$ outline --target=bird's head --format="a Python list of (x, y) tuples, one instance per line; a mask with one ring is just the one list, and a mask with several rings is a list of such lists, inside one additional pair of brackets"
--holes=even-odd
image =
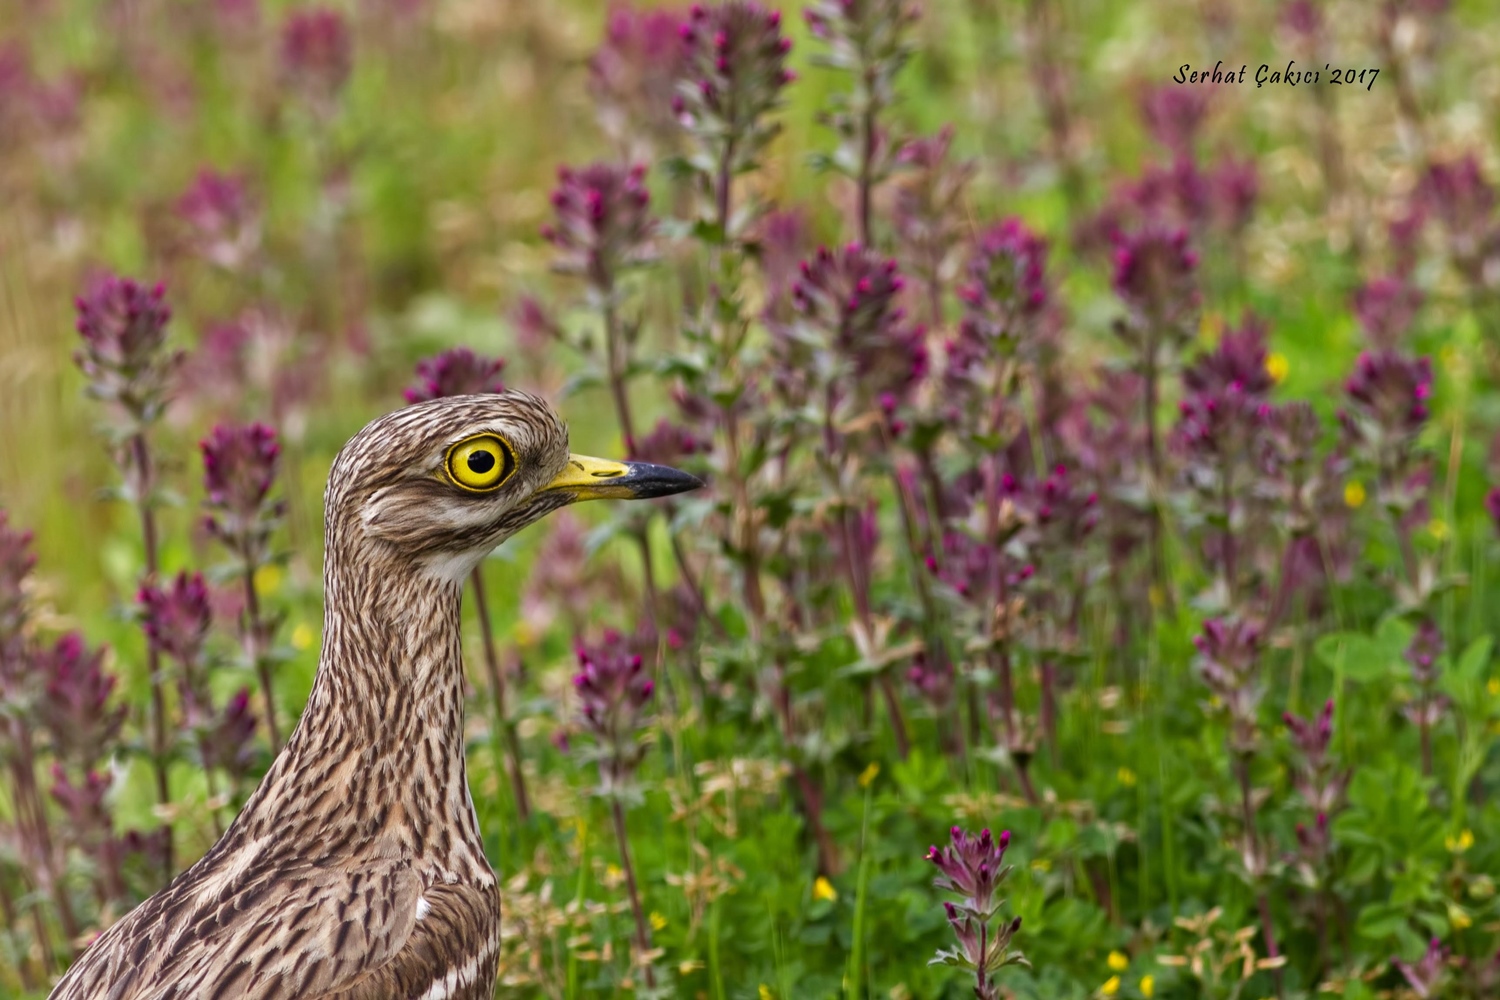
[(612, 461), (569, 454), (567, 427), (545, 401), (526, 392), (508, 391), (503, 393), (445, 397), (403, 408), (372, 421), (346, 444), (333, 463), (325, 501), (331, 548), (339, 540), (446, 580), (461, 581), (488, 552), (520, 529), (559, 508), (583, 500), (603, 498), (633, 499), (666, 496), (701, 487), (700, 479), (675, 469), (650, 464)]

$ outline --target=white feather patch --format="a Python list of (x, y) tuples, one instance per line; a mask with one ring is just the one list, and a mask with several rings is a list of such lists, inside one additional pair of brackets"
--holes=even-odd
[(443, 582), (462, 584), (483, 558), (487, 550), (477, 550), (464, 552), (449, 553), (433, 557), (426, 562), (427, 574)]
[(493, 939), (486, 942), (480, 953), (458, 966), (450, 968), (444, 976), (436, 980), (417, 1000), (447, 1000), (460, 989), (473, 983), (477, 977), (482, 963), (493, 957), (498, 941)]

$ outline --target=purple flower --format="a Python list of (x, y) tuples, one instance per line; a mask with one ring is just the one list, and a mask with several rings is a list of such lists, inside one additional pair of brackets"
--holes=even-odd
[(1432, 619), (1424, 619), (1419, 626), (1405, 653), (1406, 658), (1411, 667), (1413, 678), (1420, 685), (1430, 685), (1437, 677), (1437, 660), (1444, 650), (1444, 641), (1441, 633)]
[(493, 393), (500, 393), (505, 391), (500, 375), (506, 363), (504, 359), (481, 356), (466, 347), (457, 347), (418, 361), (415, 372), (418, 381), (404, 392), (407, 403), (412, 404), (450, 396)]
[(169, 587), (160, 588), (148, 583), (140, 588), (136, 599), (142, 608), (145, 630), (149, 640), (156, 649), (186, 666), (195, 665), (198, 661), (212, 621), (212, 610), (209, 593), (201, 573), (181, 572)]
[(562, 340), (563, 334), (558, 323), (541, 301), (533, 296), (527, 295), (521, 297), (510, 312), (510, 319), (515, 331), (518, 347), (522, 357), (536, 365), (556, 342)]
[(630, 456), (631, 460), (663, 465), (675, 465), (683, 458), (707, 450), (710, 444), (701, 440), (687, 429), (662, 417), (651, 432), (637, 441), (630, 442)]
[(1485, 497), (1484, 504), (1485, 508), (1497, 530), (1500, 531), (1500, 486), (1490, 488)]
[(802, 211), (796, 208), (768, 213), (760, 222), (758, 237), (760, 252), (759, 262), (765, 281), (767, 298), (775, 303), (782, 300), (789, 291), (799, 273), (798, 265), (811, 247), (808, 220)]
[(1057, 554), (1064, 547), (1080, 541), (1092, 531), (1098, 521), (1098, 498), (1095, 492), (1080, 489), (1065, 464), (1057, 464), (1045, 477), (1029, 476), (1019, 479), (1009, 474), (1003, 477), (1002, 492), (1012, 500), (1027, 529), (1023, 534), (1034, 545), (1040, 544)]
[(1278, 19), (1285, 28), (1295, 36), (1308, 40), (1315, 39), (1321, 32), (1323, 25), (1322, 13), (1318, 5), (1312, 0), (1289, 0), (1281, 8)]
[(1292, 771), (1294, 786), (1305, 804), (1318, 815), (1318, 825), (1307, 834), (1314, 840), (1302, 842), (1304, 847), (1313, 846), (1326, 848), (1328, 841), (1327, 824), (1329, 815), (1341, 808), (1344, 793), (1351, 773), (1336, 768), (1329, 754), (1333, 733), (1334, 701), (1329, 699), (1315, 718), (1304, 719), (1289, 712), (1282, 715), (1291, 737), (1295, 755)]
[(1311, 763), (1320, 763), (1326, 755), (1331, 742), (1333, 729), (1334, 700), (1330, 699), (1325, 704), (1319, 714), (1313, 719), (1304, 719), (1289, 712), (1283, 715), (1283, 720), (1292, 735), (1294, 743), (1304, 757)]
[(1214, 216), (1229, 233), (1238, 233), (1250, 222), (1259, 196), (1259, 179), (1256, 164), (1253, 158), (1237, 159), (1226, 155), (1214, 165), (1208, 179)]
[(1146, 90), (1140, 100), (1140, 112), (1147, 129), (1153, 138), (1176, 156), (1188, 154), (1207, 114), (1208, 102), (1205, 89), (1200, 87), (1185, 87), (1169, 83), (1164, 83)]
[(792, 42), (782, 34), (781, 14), (752, 0), (733, 0), (709, 6), (695, 3), (679, 29), (685, 55), (683, 79), (679, 81), (673, 109), (682, 125), (716, 151), (726, 144), (734, 161), (730, 166), (732, 173), (751, 163), (776, 131), (760, 120), (779, 103), (780, 91), (794, 76), (784, 65)]
[(280, 59), (283, 76), (289, 85), (306, 99), (313, 108), (323, 114), (330, 113), (352, 70), (353, 42), (351, 31), (343, 14), (333, 8), (315, 7), (290, 12), (283, 23), (280, 44)]
[(905, 676), (916, 691), (936, 710), (940, 710), (950, 703), (955, 681), (955, 671), (945, 654), (937, 663), (930, 663), (924, 652), (917, 652)]
[[(650, 144), (664, 145), (677, 135), (677, 127), (672, 107), (677, 81), (682, 75), (686, 56), (678, 29), (686, 14), (676, 8), (637, 9), (627, 3), (612, 3), (607, 17), (604, 39), (589, 61), (589, 89), (603, 129), (615, 142), (643, 155), (650, 154)], [(645, 148), (637, 149), (643, 139), (648, 141)]]
[(282, 512), (282, 504), (269, 502), (268, 495), (276, 477), (280, 448), (274, 431), (264, 424), (254, 423), (247, 425), (218, 425), (200, 445), (204, 461), (206, 504), (211, 512), (206, 522), (209, 532), (249, 565), (257, 566), (264, 562), (266, 545), (275, 522)]
[(54, 162), (72, 163), (73, 158), (64, 152), (60, 141), (76, 135), (82, 121), (82, 105), (86, 84), (82, 74), (76, 71), (67, 73), (51, 82), (34, 79), (27, 94), (31, 120), (44, 139), (53, 140), (43, 151), (52, 153), (50, 159)]
[(888, 77), (881, 82), (889, 87), (889, 78), (904, 61), (908, 52), (904, 34), (920, 15), (920, 8), (909, 0), (816, 0), (804, 8), (804, 17), (813, 36), (829, 44), (831, 51), (825, 62), (839, 68), (858, 71), (870, 67)]
[(1402, 278), (1409, 278), (1416, 267), (1422, 233), (1427, 220), (1427, 212), (1419, 200), (1404, 214), (1391, 222), (1388, 227), (1389, 240), (1393, 257), (1393, 271)]
[(228, 411), (235, 408), (235, 404), (252, 386), (251, 359), (259, 333), (258, 319), (251, 314), (239, 318), (209, 323), (201, 334), (196, 350), (187, 356), (180, 384), (196, 401), (215, 410)]
[(642, 657), (631, 650), (623, 636), (612, 630), (606, 631), (601, 642), (595, 645), (576, 644), (579, 668), (572, 680), (580, 701), (580, 721), (583, 728), (595, 737), (602, 782), (605, 790), (612, 790), (628, 780), (642, 758), (645, 749), (637, 739), (642, 717), (654, 693), (654, 683), (646, 673)]
[(964, 190), (977, 169), (972, 161), (954, 161), (950, 156), (954, 129), (947, 124), (933, 136), (907, 140), (896, 153), (897, 174), (891, 217), (899, 249), (898, 256), (926, 287), (928, 318), (934, 324), (941, 323), (943, 310), (942, 293), (948, 281), (948, 260), (965, 241), (968, 225), (962, 202)]
[(894, 260), (857, 244), (850, 244), (837, 252), (821, 247), (812, 259), (801, 262), (800, 276), (791, 289), (793, 310), (814, 339), (827, 347), (852, 369), (859, 390), (875, 400), (887, 392), (900, 400), (927, 372), (929, 362), (924, 329), (906, 324), (905, 310), (896, 304), (905, 284)]
[(1193, 640), (1204, 665), (1224, 675), (1242, 676), (1253, 669), (1259, 656), (1262, 638), (1262, 630), (1259, 624), (1247, 619), (1215, 618), (1205, 622), (1201, 633)]
[(590, 647), (581, 643), (576, 648), (580, 668), (572, 680), (580, 699), (582, 719), (587, 728), (602, 736), (612, 735), (618, 722), (627, 719), (632, 722), (650, 700), (654, 692), (654, 684), (645, 673), (642, 657), (631, 652), (620, 633), (607, 630), (601, 643)]
[(1425, 357), (1412, 359), (1393, 351), (1362, 352), (1357, 361), (1355, 371), (1346, 384), (1352, 412), (1344, 414), (1346, 426), (1362, 437), (1378, 436), (1398, 440), (1414, 436), (1426, 422), (1429, 412), (1427, 401), (1432, 393), (1432, 373), (1430, 360)]
[(250, 707), (251, 699), (249, 687), (242, 687), (230, 698), (221, 712), (212, 716), (201, 730), (200, 745), (204, 766), (223, 770), (238, 783), (247, 777), (254, 761), (257, 718)]
[(1415, 316), (1422, 303), (1422, 293), (1401, 276), (1388, 276), (1375, 279), (1360, 287), (1353, 295), (1353, 311), (1372, 346), (1381, 351), (1390, 351), (1397, 348), (1411, 328)]
[(543, 228), (542, 235), (558, 249), (557, 270), (585, 276), (591, 287), (608, 292), (623, 269), (651, 261), (655, 224), (649, 213), (650, 196), (644, 184), (645, 166), (637, 165), (629, 167), (597, 162), (580, 170), (565, 167), (558, 169), (558, 185), (550, 198), (555, 211), (555, 222)]
[(1144, 224), (1165, 227), (1185, 227), (1196, 232), (1206, 224), (1216, 207), (1214, 200), (1215, 192), (1211, 178), (1202, 173), (1194, 161), (1185, 155), (1176, 158), (1169, 166), (1153, 165), (1144, 169), (1139, 179), (1125, 187), (1117, 197), (1123, 204), (1124, 214), (1140, 219)]
[(1202, 678), (1230, 722), (1230, 747), (1237, 752), (1247, 752), (1254, 746), (1257, 715), (1261, 694), (1257, 681), (1260, 656), (1264, 637), (1262, 625), (1247, 618), (1230, 617), (1210, 619), (1204, 623), (1202, 632), (1193, 640), (1198, 652), (1198, 668)]
[(76, 785), (70, 780), (64, 768), (59, 764), (54, 763), (52, 768), (53, 784), (49, 793), (62, 807), (68, 817), (70, 826), (76, 830), (109, 829), (112, 825), (111, 815), (105, 805), (105, 798), (112, 784), (111, 777), (92, 769), (87, 771), (82, 782)]
[(1020, 562), (998, 547), (986, 544), (967, 532), (955, 530), (944, 531), (941, 541), (942, 552), (938, 555), (928, 554), (926, 561), (927, 568), (960, 597), (979, 606), (985, 606), (992, 585), (996, 561), (1000, 562), (1001, 577), (1009, 588), (1019, 586), (1034, 575), (1034, 567)]
[(164, 352), (166, 329), (171, 313), (164, 299), (164, 285), (148, 287), (131, 279), (109, 275), (94, 283), (87, 293), (76, 300), (77, 329), (85, 344), (74, 359), (90, 381), (90, 391), (99, 398), (120, 403), (135, 421), (147, 422), (159, 415), (168, 379), (180, 360), (179, 354)]
[(126, 706), (110, 708), (109, 702), (118, 678), (104, 670), (104, 648), (89, 652), (78, 632), (63, 635), (50, 649), (36, 653), (36, 669), (44, 681), (43, 695), (38, 706), (38, 718), (52, 737), (57, 756), (85, 770), (106, 757), (123, 724)]
[(1266, 368), (1267, 352), (1266, 340), (1268, 329), (1265, 322), (1247, 311), (1242, 317), (1239, 327), (1225, 330), (1214, 350), (1200, 357), (1183, 371), (1183, 383), (1189, 391), (1195, 393), (1221, 394), (1232, 390), (1256, 399), (1263, 399), (1275, 385)]
[(1423, 955), (1415, 965), (1409, 964), (1398, 958), (1391, 959), (1394, 965), (1421, 1000), (1443, 996), (1442, 986), (1447, 977), (1446, 968), (1448, 953), (1437, 938), (1432, 938)]
[(275, 433), (270, 427), (257, 422), (247, 425), (219, 425), (200, 443), (205, 469), (204, 483), (210, 505), (227, 511), (248, 515), (261, 507), (275, 480), (280, 450)]
[(106, 798), (113, 784), (111, 776), (92, 767), (83, 768), (83, 778), (75, 784), (61, 764), (54, 761), (51, 770), (53, 782), (49, 791), (51, 796), (63, 809), (67, 817), (67, 822), (62, 832), (66, 838), (90, 854), (99, 871), (99, 876), (108, 895), (117, 900), (126, 895), (120, 868), (126, 849), (124, 843), (114, 835), (113, 819)]
[(958, 296), (964, 305), (964, 316), (960, 326), (960, 336), (980, 344), (994, 345), (1003, 340), (1015, 341), (1029, 332), (1025, 327), (1045, 310), (1048, 300), (1048, 290), (1045, 274), (1047, 243), (1017, 218), (1009, 218), (985, 231), (979, 238), (965, 270), (966, 282), (959, 287)]
[(1188, 245), (1186, 230), (1148, 226), (1140, 231), (1120, 235), (1117, 239), (1114, 260), (1113, 287), (1128, 309), (1135, 324), (1143, 328), (1154, 328), (1178, 339), (1185, 339), (1193, 332), (1200, 298), (1196, 280), (1198, 256)]
[(176, 203), (177, 213), (190, 229), (196, 250), (213, 264), (232, 271), (242, 267), (255, 253), (260, 241), (260, 213), (249, 193), (244, 177), (203, 169)]
[(31, 552), (32, 532), (10, 528), (8, 512), (0, 508), (0, 646), (18, 634), (26, 614), (26, 582), (36, 562), (36, 556)]
[(980, 921), (991, 919), (1003, 901), (996, 898), (997, 889), (1011, 871), (1011, 867), (1004, 864), (1004, 856), (1010, 842), (1010, 832), (1005, 830), (996, 839), (986, 827), (978, 836), (971, 836), (955, 825), (950, 831), (951, 845), (941, 848), (931, 846), (925, 857), (939, 868), (940, 874), (933, 883), (936, 888), (956, 894), (963, 898), (958, 906)]
[(1432, 162), (1418, 185), (1416, 196), (1422, 206), (1435, 215), (1453, 232), (1466, 232), (1487, 222), (1496, 202), (1496, 192), (1484, 178), (1477, 158), (1471, 153), (1450, 163)]

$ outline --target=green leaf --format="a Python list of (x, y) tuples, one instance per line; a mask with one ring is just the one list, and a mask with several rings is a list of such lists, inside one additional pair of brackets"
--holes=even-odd
[(1490, 663), (1494, 643), (1493, 636), (1483, 635), (1473, 640), (1458, 658), (1455, 671), (1459, 677), (1469, 681), (1478, 681), (1484, 677)]
[(1357, 919), (1356, 929), (1361, 936), (1376, 941), (1383, 941), (1396, 935), (1404, 925), (1409, 916), (1409, 907), (1388, 902), (1371, 903), (1362, 909)]
[(1327, 666), (1336, 671), (1342, 669), (1345, 676), (1358, 681), (1371, 681), (1381, 679), (1389, 673), (1388, 664), (1384, 662), (1381, 649), (1371, 637), (1356, 632), (1334, 632), (1319, 637), (1314, 644), (1314, 652)]

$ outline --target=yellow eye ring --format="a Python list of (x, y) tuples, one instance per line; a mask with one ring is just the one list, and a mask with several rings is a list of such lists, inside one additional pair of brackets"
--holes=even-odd
[(457, 443), (450, 448), (446, 457), (445, 466), (448, 477), (455, 485), (469, 492), (486, 493), (499, 488), (514, 473), (516, 464), (512, 450), (508, 444), (494, 435), (486, 434)]

